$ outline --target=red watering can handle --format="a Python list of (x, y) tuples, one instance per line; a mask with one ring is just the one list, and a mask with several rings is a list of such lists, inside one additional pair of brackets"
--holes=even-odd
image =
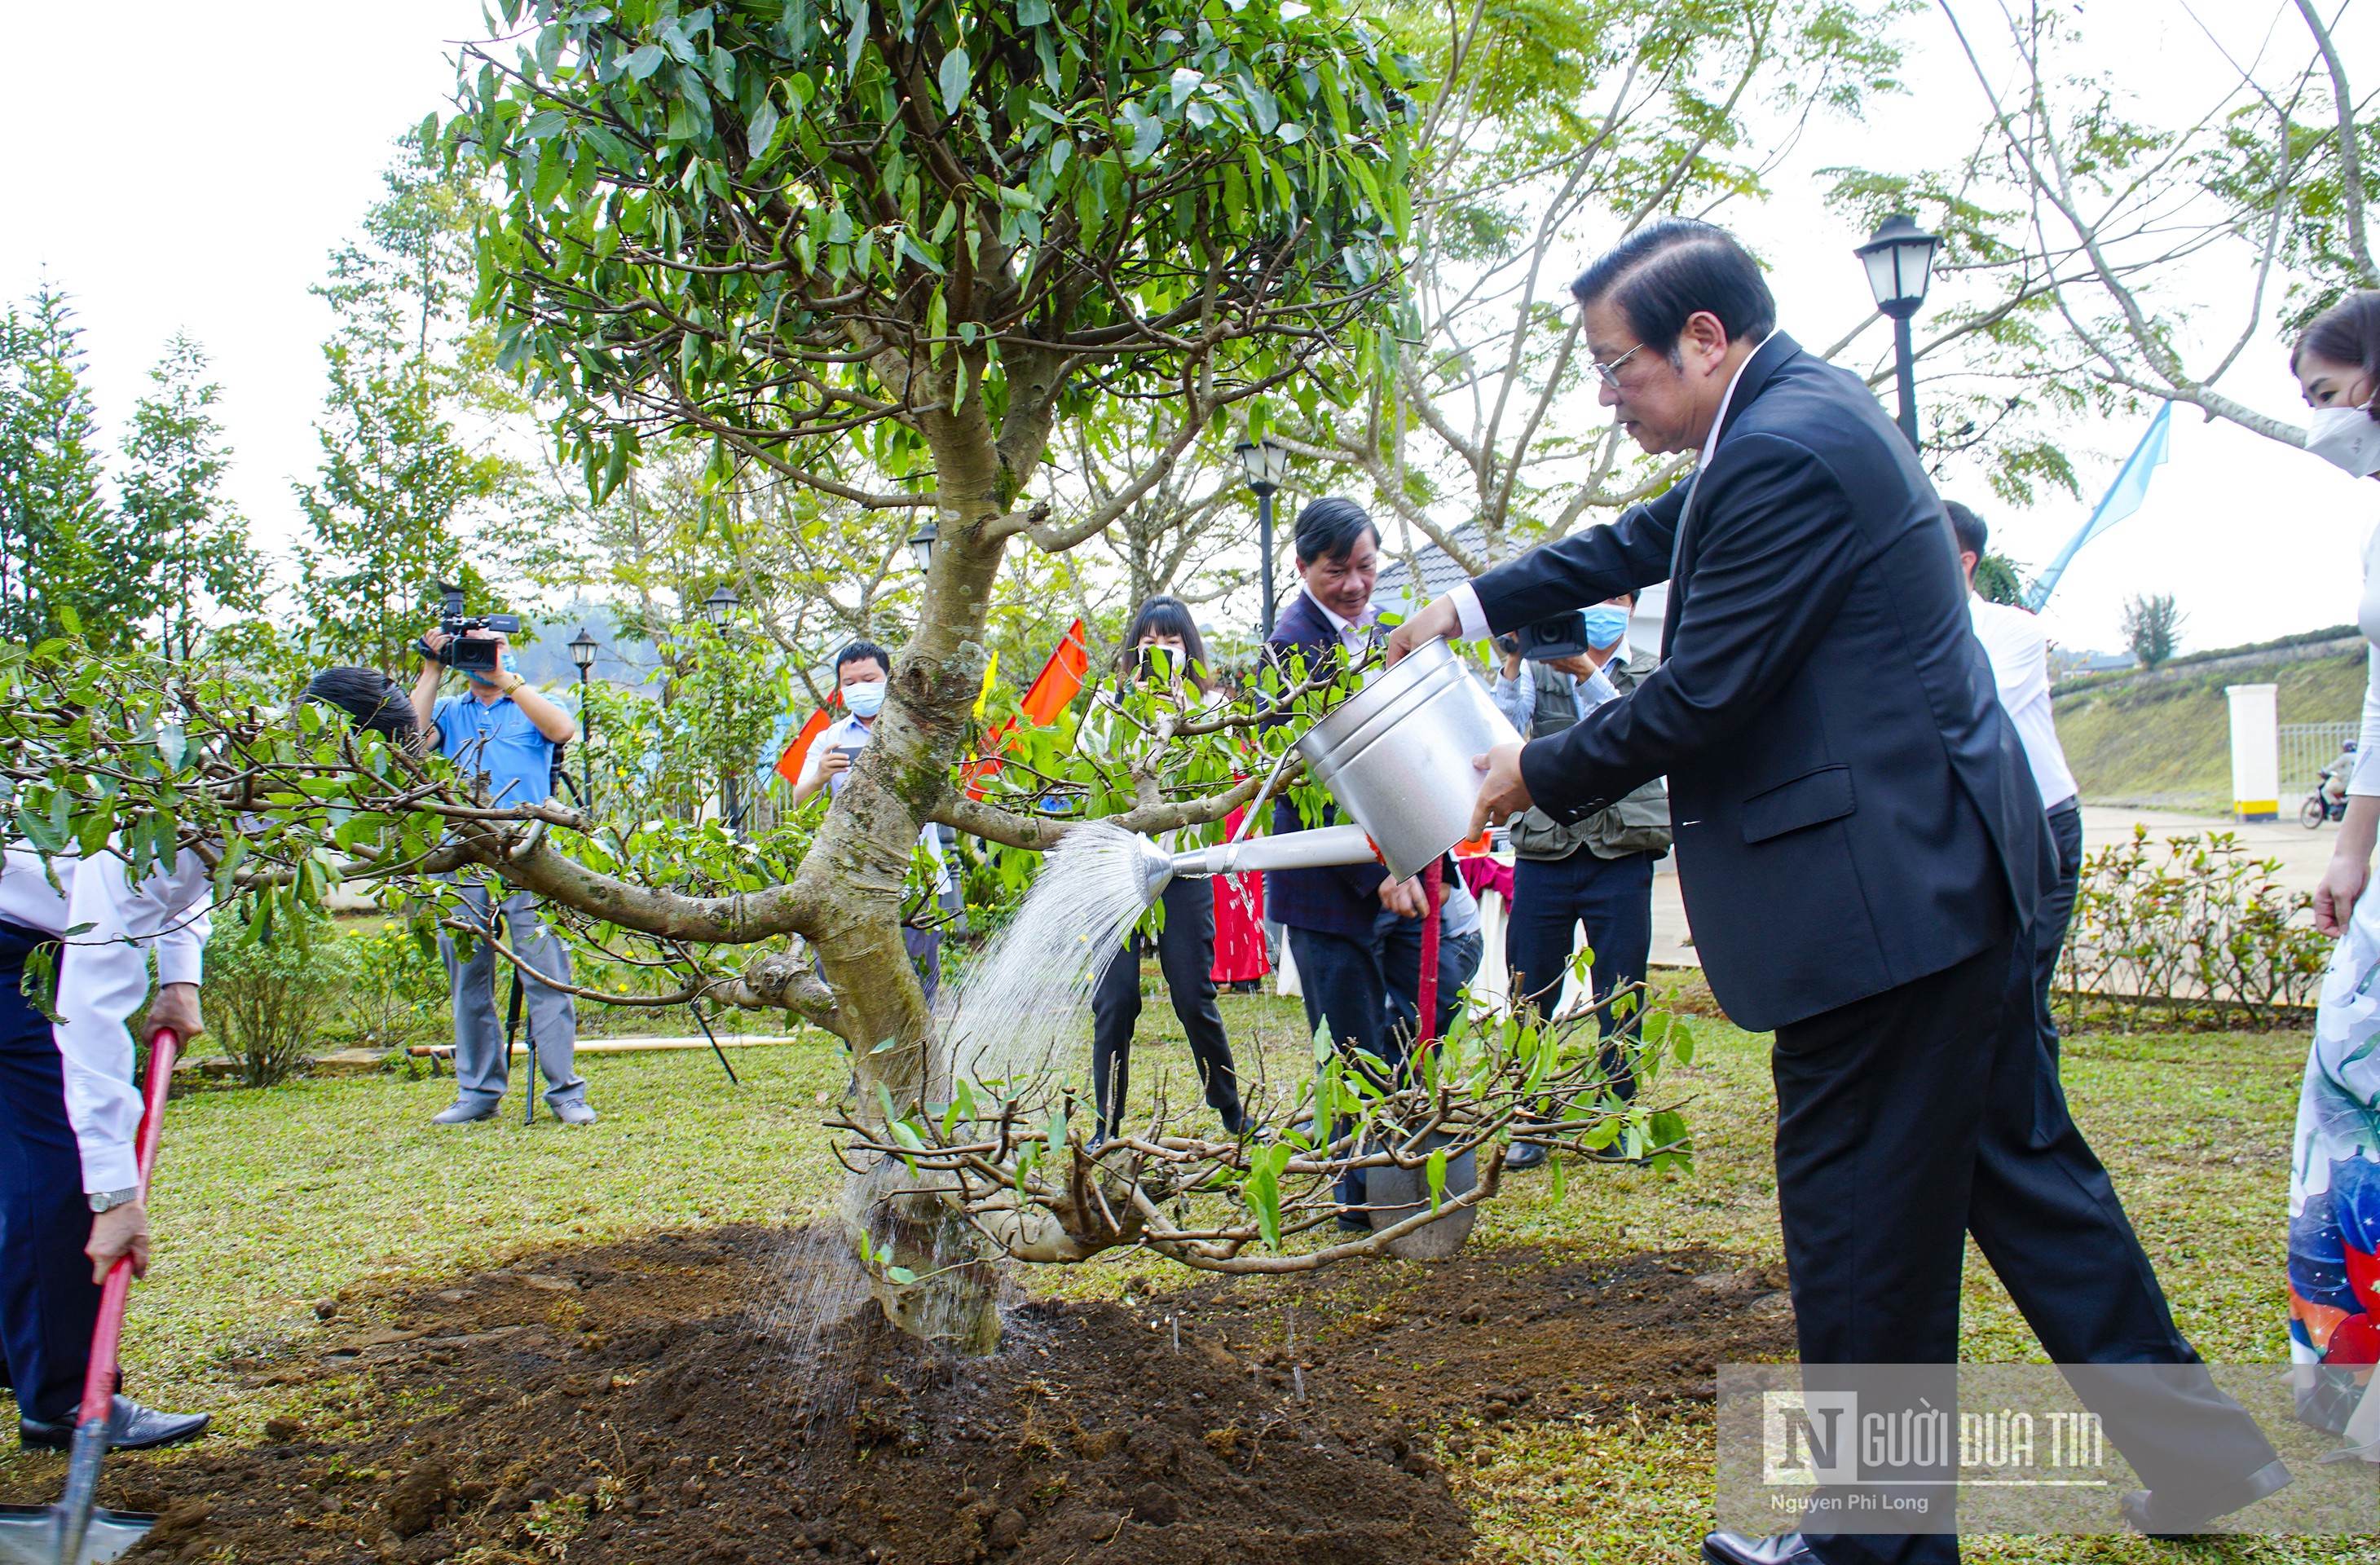
[[(104, 1280), (78, 1423), (105, 1422), (111, 1413), (118, 1365), (118, 1343), (133, 1272), (129, 1254), (115, 1260)], [(146, 1205), (161, 1134), (164, 1108), (180, 1040), (172, 1030), (160, 1028), (152, 1037), (151, 1058), (145, 1082), (143, 1115), (136, 1139), (140, 1199)]]

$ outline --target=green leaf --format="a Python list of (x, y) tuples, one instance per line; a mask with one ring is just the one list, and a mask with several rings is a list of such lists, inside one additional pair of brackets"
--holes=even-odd
[(917, 1280), (917, 1275), (912, 1268), (889, 1264), (882, 1267), (882, 1275), (896, 1285), (905, 1286), (914, 1285)]
[(1293, 1155), (1293, 1148), (1282, 1142), (1259, 1148), (1250, 1161), (1250, 1172), (1242, 1186), (1244, 1199), (1257, 1218), (1264, 1240), (1277, 1250), (1281, 1245), (1281, 1200), (1279, 1176)]
[(626, 72), (632, 79), (641, 82), (650, 77), (667, 56), (667, 52), (661, 44), (648, 44), (632, 53), (626, 60)]
[(1430, 1195), (1430, 1210), (1435, 1213), (1445, 1199), (1447, 1155), (1443, 1147), (1429, 1153), (1425, 1160), (1425, 1171)]
[(773, 99), (765, 97), (747, 127), (747, 144), (749, 153), (756, 159), (767, 151), (780, 119)]
[(954, 47), (945, 55), (940, 67), (938, 83), (946, 113), (957, 114), (971, 81), (972, 68), (968, 54), (964, 47)]
[(1015, 11), (1015, 21), (1019, 27), (1037, 27), (1048, 23), (1052, 17), (1049, 0), (1018, 0)]

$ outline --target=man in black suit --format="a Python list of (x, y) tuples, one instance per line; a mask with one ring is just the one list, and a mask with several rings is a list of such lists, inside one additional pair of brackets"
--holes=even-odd
[[(1974, 637), (1947, 516), (1912, 452), (1863, 383), (1774, 332), (1775, 306), (1756, 264), (1723, 229), (1673, 219), (1637, 232), (1573, 285), (1606, 404), (1648, 453), (1697, 453), (1694, 476), (1615, 522), (1543, 547), (1440, 598), (1390, 638), (1390, 661), (1434, 635), (1486, 636), (1669, 579), (1661, 667), (1562, 734), (1485, 757), (1478, 825), (1535, 805), (1560, 821), (1580, 819), (1656, 776), (1668, 776), (1681, 884), (1706, 979), (1732, 1021), (1775, 1032), (1778, 1188), (1803, 1364), (1952, 1364), (1965, 1231), (1973, 1229), (2030, 1322), (2060, 1360), (2194, 1365), (2119, 1206), (2071, 1195), (2078, 1171), (2034, 1147), (2031, 1028), (2004, 1025), (2018, 948), (2049, 874), (2041, 802)], [(2150, 1531), (2187, 1532), (2288, 1482), (2268, 1443), (2197, 1370), (2147, 1417), (2110, 1411), (2107, 1430), (2155, 1488), (2132, 1518)], [(1705, 1558), (1718, 1562), (1955, 1559), (1956, 1536), (1709, 1536)]]

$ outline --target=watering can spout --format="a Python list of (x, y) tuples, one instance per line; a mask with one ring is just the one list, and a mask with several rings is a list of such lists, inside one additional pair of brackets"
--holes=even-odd
[(1152, 904), (1174, 877), (1181, 875), (1207, 877), (1245, 872), (1378, 862), (1380, 853), (1360, 826), (1339, 825), (1247, 840), (1169, 855), (1144, 837), (1140, 843), (1145, 898)]
[(1142, 879), (1142, 899), (1145, 905), (1153, 905), (1176, 874), (1178, 858), (1196, 855), (1172, 855), (1150, 838), (1142, 836), (1135, 839), (1138, 851), (1137, 866)]

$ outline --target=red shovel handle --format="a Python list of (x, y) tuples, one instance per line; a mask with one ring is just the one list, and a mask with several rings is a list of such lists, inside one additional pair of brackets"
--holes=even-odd
[[(118, 1366), (118, 1344), (132, 1277), (131, 1256), (128, 1255), (115, 1260), (104, 1280), (78, 1424), (103, 1423), (110, 1415)], [(180, 1040), (174, 1031), (161, 1028), (152, 1037), (152, 1055), (145, 1081), (143, 1115), (136, 1139), (139, 1198), (146, 1205), (162, 1131), (163, 1111)]]

